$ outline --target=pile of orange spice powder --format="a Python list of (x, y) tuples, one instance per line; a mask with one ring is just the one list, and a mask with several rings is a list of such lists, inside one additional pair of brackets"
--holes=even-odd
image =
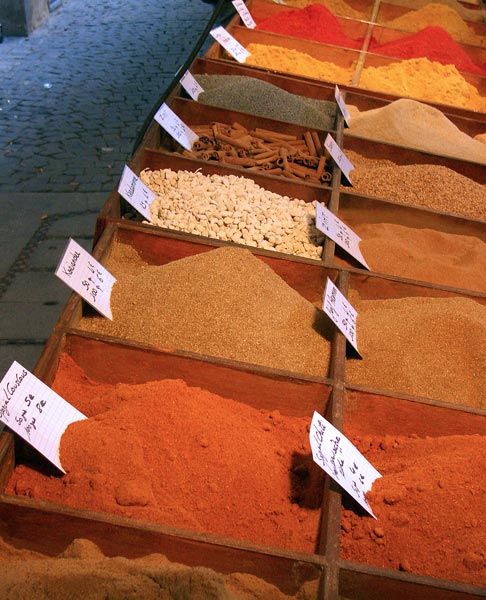
[(307, 428), (310, 418), (287, 417), (276, 410), (268, 412), (187, 385), (182, 380), (164, 380), (136, 385), (120, 384), (114, 386), (92, 382), (67, 355), (62, 355), (53, 388), (90, 418), (70, 425), (61, 441), (61, 462), (67, 474), (62, 476), (25, 465), (16, 466), (5, 492), (171, 526), (300, 551), (314, 552), (317, 544), (322, 499), (323, 473), (311, 459)]

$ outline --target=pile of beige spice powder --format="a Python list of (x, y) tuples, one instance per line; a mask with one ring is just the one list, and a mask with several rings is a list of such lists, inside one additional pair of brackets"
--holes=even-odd
[(117, 280), (112, 292), (111, 303), (113, 321), (97, 316), (83, 318), (79, 325), (82, 329), (145, 343), (158, 347), (176, 349), (315, 376), (328, 376), (332, 327), (327, 316), (287, 284), (268, 266), (249, 251), (241, 248), (225, 247), (184, 258), (161, 266), (146, 265), (132, 247), (116, 243), (106, 266)]

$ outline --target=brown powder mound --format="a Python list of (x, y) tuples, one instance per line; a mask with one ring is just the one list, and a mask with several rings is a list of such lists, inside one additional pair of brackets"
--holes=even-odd
[(478, 585), (486, 585), (486, 553), (484, 541), (486, 522), (486, 487), (484, 473), (486, 457), (486, 437), (478, 435), (418, 439), (413, 437), (353, 439), (360, 449), (383, 476), (374, 483), (368, 499), (377, 517), (358, 516), (351, 510), (344, 510), (342, 516), (341, 558), (362, 563)]
[(422, 207), (479, 220), (486, 221), (486, 187), (444, 166), (422, 164), (410, 165), (398, 165), (389, 160), (373, 159), (367, 158), (349, 149), (346, 153), (354, 168), (350, 174), (355, 190), (366, 195), (378, 197), (408, 205)]
[(114, 287), (111, 301), (114, 321), (100, 317), (89, 317), (81, 320), (80, 327), (87, 330), (147, 343), (160, 347), (169, 347), (306, 374), (325, 376), (328, 370), (332, 329), (326, 316), (287, 284), (266, 264), (245, 249), (225, 247), (185, 258), (160, 266), (149, 266), (142, 262), (135, 251), (117, 243), (106, 266), (118, 280)]
[(400, 299), (352, 301), (358, 313), (358, 343), (363, 359), (346, 360), (346, 378), (349, 382), (412, 395), (427, 397), (465, 406), (486, 408), (486, 382), (484, 376), (486, 368), (486, 307), (471, 299), (460, 297), (442, 298), (409, 297)]
[[(166, 380), (138, 385), (117, 384), (117, 400), (110, 409), (94, 417), (71, 424), (61, 440), (61, 463), (68, 474), (63, 477), (49, 477), (22, 464), (16, 468), (7, 486), (7, 493), (23, 495), (77, 507), (130, 517), (177, 527), (222, 535), (267, 545), (313, 552), (318, 534), (323, 473), (312, 461), (308, 453), (308, 419), (283, 416), (277, 411), (268, 413), (187, 385), (181, 380)], [(71, 360), (64, 360), (64, 368), (68, 368)]]
[(360, 248), (372, 270), (383, 273), (465, 289), (486, 292), (486, 273), (483, 268), (486, 263), (486, 244), (481, 240), (472, 236), (456, 235), (429, 229), (416, 229), (390, 223), (365, 224), (352, 225), (354, 230), (361, 238)]
[(112, 600), (169, 600), (175, 598), (179, 600), (254, 600), (258, 598), (269, 600), (304, 600), (315, 597), (317, 582), (308, 582), (296, 595), (291, 597), (283, 593), (277, 588), (261, 579), (245, 573), (219, 574), (210, 569), (202, 567), (191, 567), (169, 562), (165, 556), (157, 554), (131, 560), (121, 557), (107, 558), (90, 540), (76, 539), (59, 557), (33, 556), (25, 550), (21, 557), (16, 550), (0, 539), (0, 561), (3, 567), (0, 582), (0, 597), (4, 600), (24, 600), (29, 597), (38, 600), (98, 600), (103, 597)]

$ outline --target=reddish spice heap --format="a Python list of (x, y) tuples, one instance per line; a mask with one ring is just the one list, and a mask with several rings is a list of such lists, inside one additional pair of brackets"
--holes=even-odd
[(424, 58), (446, 65), (455, 65), (459, 71), (477, 74), (482, 76), (486, 75), (486, 65), (476, 65), (466, 51), (442, 28), (437, 26), (429, 26), (417, 33), (380, 45), (372, 38), (369, 48), (370, 52), (403, 59)]
[(374, 482), (372, 490), (367, 496), (377, 520), (348, 509), (343, 510), (341, 525), (341, 556), (346, 560), (450, 580), (479, 585), (486, 585), (486, 552), (484, 538), (486, 523), (486, 487), (484, 473), (486, 457), (486, 435), (456, 435), (420, 438), (416, 435), (404, 436), (353, 436), (349, 430), (345, 432), (383, 476)]
[(67, 474), (62, 477), (47, 474), (26, 466), (17, 466), (8, 484), (6, 492), (102, 512), (289, 549), (314, 552), (318, 536), (323, 480), (323, 473), (311, 459), (307, 431), (309, 419), (284, 416), (277, 411), (263, 411), (198, 388), (188, 387), (182, 380), (164, 380), (135, 385), (101, 385), (89, 380), (69, 356), (63, 354), (53, 388), (91, 418), (72, 424), (61, 439), (61, 462)]
[(338, 19), (324, 6), (320, 4), (313, 4), (302, 9), (298, 9), (287, 11), (283, 11), (275, 15), (257, 22), (257, 28), (275, 33), (287, 35), (291, 36), (354, 49), (360, 49), (363, 42), (362, 38), (356, 40), (348, 36), (344, 31)]

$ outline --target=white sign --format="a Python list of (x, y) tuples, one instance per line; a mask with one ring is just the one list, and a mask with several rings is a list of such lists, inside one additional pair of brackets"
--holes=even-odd
[(59, 453), (61, 438), (69, 424), (88, 418), (81, 413), (16, 361), (15, 360), (0, 383), (0, 420), (40, 452), (61, 471), (65, 472), (61, 465)]
[(157, 112), (154, 117), (157, 122), (180, 144), (187, 150), (191, 150), (193, 143), (199, 139), (197, 134), (191, 129), (164, 103)]
[(82, 247), (71, 238), (55, 272), (58, 277), (99, 312), (113, 321), (110, 303), (112, 289), (116, 279)]
[(361, 505), (369, 514), (376, 518), (366, 499), (366, 494), (372, 487), (374, 481), (382, 476), (344, 435), (318, 413), (315, 411), (312, 419), (309, 437), (314, 461)]
[(221, 26), (220, 26), (209, 32), (213, 37), (234, 59), (241, 63), (244, 63), (250, 54), (242, 45)]
[(193, 100), (197, 101), (200, 94), (204, 92), (204, 90), (191, 73), (187, 70), (180, 80), (180, 83), (185, 90)]
[(138, 211), (143, 217), (149, 221), (151, 221), (150, 205), (156, 196), (156, 194), (149, 189), (127, 165), (124, 168), (117, 192)]
[(370, 269), (363, 256), (359, 247), (360, 237), (354, 232), (334, 214), (317, 201), (316, 206), (316, 227), (323, 233), (337, 244), (343, 248), (369, 270)]
[(341, 92), (340, 91), (337, 85), (335, 87), (335, 98), (347, 125), (349, 126), (351, 118), (351, 116), (348, 110)]
[(356, 334), (357, 312), (328, 277), (324, 294), (323, 311), (327, 314), (356, 350), (359, 353), (357, 346)]
[(246, 27), (251, 28), (255, 28), (256, 24), (249, 11), (243, 0), (233, 0), (232, 3), (239, 14), (242, 20)]
[(328, 134), (325, 141), (325, 147), (329, 152), (332, 157), (346, 177), (352, 186), (352, 183), (349, 174), (354, 167), (334, 140), (330, 134)]

